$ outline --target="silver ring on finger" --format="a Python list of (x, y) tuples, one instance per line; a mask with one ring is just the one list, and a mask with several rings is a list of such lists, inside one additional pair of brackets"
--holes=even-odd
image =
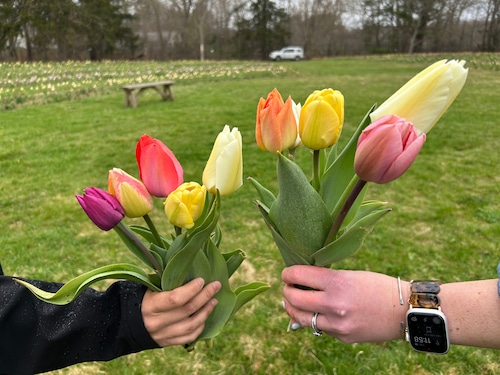
[(318, 312), (315, 312), (313, 315), (311, 323), (313, 331), (313, 335), (316, 336), (322, 336), (323, 332), (320, 330), (318, 330), (317, 323), (317, 318), (319, 314)]

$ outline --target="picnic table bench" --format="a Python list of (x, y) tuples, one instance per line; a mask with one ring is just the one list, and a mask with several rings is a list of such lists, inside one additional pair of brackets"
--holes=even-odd
[(149, 88), (153, 89), (159, 93), (164, 101), (167, 100), (174, 100), (173, 94), (171, 88), (174, 83), (171, 79), (166, 81), (162, 81), (142, 83), (124, 85), (122, 88), (125, 93), (125, 106), (137, 107), (138, 99), (141, 93), (145, 90)]

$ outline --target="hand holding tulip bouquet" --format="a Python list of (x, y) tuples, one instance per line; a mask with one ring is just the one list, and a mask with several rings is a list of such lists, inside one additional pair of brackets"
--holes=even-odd
[[(255, 282), (239, 287), (234, 291), (230, 289), (229, 279), (242, 263), (246, 255), (240, 250), (224, 253), (219, 250), (221, 239), (221, 232), (218, 226), (221, 196), (231, 194), (242, 185), (242, 146), (241, 135), (237, 128), (231, 129), (226, 125), (216, 140), (202, 177), (203, 186), (196, 182), (183, 182), (183, 169), (171, 150), (160, 141), (145, 135), (140, 138), (136, 148), (136, 157), (139, 169), (140, 180), (117, 168), (110, 170), (108, 178), (108, 192), (94, 187), (86, 189), (84, 195), (77, 195), (78, 201), (90, 219), (103, 231), (114, 229), (132, 253), (143, 262), (146, 268), (131, 264), (114, 264), (101, 267), (72, 279), (55, 293), (49, 293), (21, 280), (16, 280), (27, 287), (39, 298), (52, 304), (67, 304), (74, 300), (86, 288), (98, 281), (105, 279), (125, 279), (141, 283), (155, 291), (172, 290), (197, 277), (202, 277), (206, 283), (217, 280), (221, 282), (221, 288), (217, 295), (218, 303), (206, 322), (204, 330), (197, 340), (216, 337), (234, 313), (246, 303), (270, 287), (265, 283)], [(149, 215), (153, 208), (153, 197), (165, 198), (164, 209), (169, 222), (173, 225), (174, 233), (168, 237), (160, 235)], [(122, 221), (125, 215), (130, 218), (144, 217), (147, 226), (127, 225)], [(194, 342), (186, 348), (194, 348)]]
[[(255, 179), (249, 178), (259, 194), (257, 205), (287, 266), (296, 264), (328, 266), (354, 253), (361, 245), (378, 220), (391, 210), (384, 202), (372, 200), (363, 201), (367, 182), (385, 184), (398, 178), (410, 167), (426, 140), (426, 135), (455, 99), (465, 83), (467, 74), (463, 61), (443, 60), (433, 64), (415, 76), (377, 109), (373, 106), (366, 115), (344, 148), (340, 150), (337, 142), (341, 133), (344, 119), (344, 97), (338, 90), (326, 89), (312, 93), (301, 108), (289, 97), (285, 103), (276, 88), (265, 99), (261, 98), (257, 108), (256, 129), (256, 139), (260, 148), (277, 154), (277, 175), (279, 192), (277, 196)], [(308, 177), (294, 161), (295, 148), (300, 144), (313, 151), (312, 178)], [(282, 153), (289, 149), (290, 158)]]

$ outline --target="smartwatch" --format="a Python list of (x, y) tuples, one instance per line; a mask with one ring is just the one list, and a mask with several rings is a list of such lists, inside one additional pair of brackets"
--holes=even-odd
[(410, 286), (409, 309), (406, 315), (406, 339), (415, 350), (421, 352), (443, 354), (447, 353), (449, 349), (449, 338), (446, 318), (441, 309), (438, 294), (440, 290), (440, 281), (411, 281)]

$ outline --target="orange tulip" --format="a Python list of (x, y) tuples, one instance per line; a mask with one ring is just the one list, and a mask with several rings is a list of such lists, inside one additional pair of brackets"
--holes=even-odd
[(290, 96), (285, 103), (279, 91), (275, 88), (268, 94), (267, 99), (261, 98), (258, 104), (256, 120), (256, 141), (260, 148), (272, 152), (279, 152), (293, 147), (297, 137), (297, 122), (294, 113), (294, 108), (295, 104)]

